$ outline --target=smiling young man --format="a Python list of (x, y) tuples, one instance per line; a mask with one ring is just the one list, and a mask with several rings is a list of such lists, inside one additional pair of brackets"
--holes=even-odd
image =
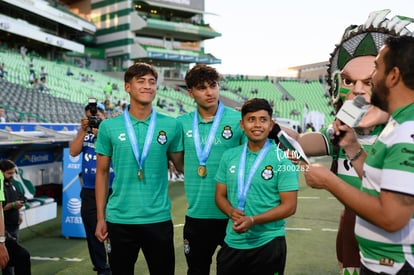
[[(111, 250), (108, 254), (113, 275), (133, 275), (139, 251), (142, 249), (151, 275), (174, 275), (175, 259), (173, 237), (173, 227), (170, 210), (171, 204), (168, 195), (168, 159), (172, 160), (178, 171), (182, 171), (182, 131), (181, 124), (175, 119), (155, 112), (152, 103), (156, 95), (156, 85), (158, 74), (154, 67), (145, 63), (136, 63), (128, 68), (124, 75), (125, 85), (125, 91), (130, 95), (130, 105), (122, 115), (103, 121), (100, 125), (96, 146), (97, 158), (96, 188), (97, 214), (98, 221), (95, 235), (101, 241), (110, 240)], [(112, 186), (112, 192), (106, 206), (109, 177), (109, 167), (111, 159), (115, 176)]]
[(216, 175), (216, 190), (215, 197), (216, 203), (220, 210), (230, 218), (227, 224), (225, 243), (220, 250), (217, 257), (217, 275), (234, 274), (244, 274), (248, 275), (259, 274), (267, 275), (276, 274), (283, 275), (286, 259), (285, 219), (295, 213), (297, 204), (298, 176), (297, 168), (285, 155), (283, 151), (267, 138), (274, 124), (272, 117), (273, 110), (267, 100), (255, 98), (245, 102), (241, 109), (242, 115), (240, 125), (248, 139), (247, 143), (228, 150), (224, 152)]

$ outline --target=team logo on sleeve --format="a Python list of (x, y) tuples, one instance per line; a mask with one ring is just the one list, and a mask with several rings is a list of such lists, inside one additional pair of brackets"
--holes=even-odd
[(233, 132), (232, 131), (231, 126), (225, 126), (222, 133), (222, 137), (225, 139), (229, 139), (233, 136)]
[(167, 139), (166, 132), (164, 131), (160, 131), (158, 136), (157, 140), (159, 144), (164, 145), (166, 142), (167, 144)]
[(274, 174), (273, 169), (274, 168), (270, 165), (267, 165), (263, 170), (261, 174), (262, 178), (266, 180), (268, 180), (272, 179)]

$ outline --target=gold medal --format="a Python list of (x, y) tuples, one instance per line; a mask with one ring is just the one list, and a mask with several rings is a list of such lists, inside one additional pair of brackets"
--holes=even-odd
[(200, 165), (198, 168), (198, 175), (201, 177), (205, 177), (207, 175), (207, 171), (206, 166), (204, 166)]
[(143, 173), (141, 169), (140, 169), (138, 173), (138, 177), (140, 181), (141, 180), (143, 179)]

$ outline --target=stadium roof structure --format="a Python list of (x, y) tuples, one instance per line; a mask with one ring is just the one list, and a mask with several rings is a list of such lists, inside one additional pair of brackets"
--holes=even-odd
[(137, 4), (143, 3), (152, 6), (154, 6), (168, 9), (175, 10), (182, 13), (200, 14), (204, 14), (205, 12), (202, 10), (192, 8), (180, 7), (175, 6), (177, 5), (172, 5), (167, 3), (163, 3), (155, 1), (141, 0), (143, 1), (138, 1)]
[(157, 67), (186, 71), (191, 63), (220, 64), (221, 60), (210, 53), (205, 52), (203, 41), (221, 36), (221, 34), (204, 21), (204, 0), (134, 0), (132, 9), (125, 9), (123, 1), (106, 2), (98, 4), (92, 3), (91, 8), (91, 18), (97, 27), (96, 42), (99, 47), (105, 50), (106, 57), (115, 67), (125, 69), (135, 62), (140, 61), (151, 63)]
[(26, 151), (35, 149), (38, 150), (45, 149), (68, 147), (69, 142), (73, 140), (77, 133), (77, 128), (80, 124), (65, 124), (43, 123), (0, 123), (0, 155), (3, 153), (8, 155), (12, 155), (19, 151)]

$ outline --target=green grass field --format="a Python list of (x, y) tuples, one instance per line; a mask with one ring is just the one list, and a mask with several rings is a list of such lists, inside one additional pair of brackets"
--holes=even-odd
[[(296, 214), (287, 220), (287, 237), (288, 249), (286, 275), (317, 275), (340, 274), (336, 259), (335, 242), (339, 216), (342, 206), (330, 193), (322, 190), (314, 190), (306, 186), (302, 175), (300, 175), (300, 190), (298, 194), (298, 206)], [(87, 250), (86, 240), (73, 238), (67, 239), (61, 236), (61, 207), (58, 206), (58, 217), (54, 220), (21, 230), (21, 243), (30, 251), (32, 258), (32, 275), (49, 275), (53, 274), (66, 275), (85, 275), (94, 274)], [(175, 226), (176, 275), (186, 275), (186, 263), (183, 253), (182, 232), (186, 207), (186, 203), (182, 183), (170, 183), (170, 195), (172, 202), (173, 221)], [(136, 265), (135, 274), (142, 275), (149, 274), (142, 254), (140, 254)], [(212, 262), (211, 275), (215, 274), (215, 261)], [(317, 160), (328, 164), (329, 158)]]

